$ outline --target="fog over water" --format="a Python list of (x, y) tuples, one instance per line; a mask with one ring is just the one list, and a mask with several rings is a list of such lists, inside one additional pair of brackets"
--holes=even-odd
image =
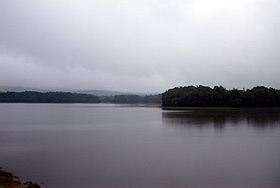
[(103, 1), (45, 0), (40, 1), (32, 0), (24, 0), (18, 1), (0, 0), (0, 85), (42, 88), (51, 89), (63, 88), (76, 89), (104, 89), (134, 92), (162, 92), (169, 88), (182, 85), (222, 85), (227, 88), (250, 88), (257, 85), (280, 88), (279, 74), (280, 66), (279, 60), (280, 28), (280, 1), (274, 0), (187, 0), (163, 1), (153, 0), (133, 1), (123, 0), (119, 1), (107, 0)]

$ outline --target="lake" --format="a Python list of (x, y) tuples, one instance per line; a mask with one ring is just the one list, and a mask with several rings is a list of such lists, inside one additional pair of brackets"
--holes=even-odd
[(78, 187), (89, 188), (93, 187), (100, 188), (210, 188), (280, 188), (280, 109), (236, 110), (163, 110), (157, 105), (90, 104), (1, 104), (0, 106), (0, 166), (18, 176), (24, 181), (30, 180), (38, 183), (43, 182), (50, 188), (74, 188)]

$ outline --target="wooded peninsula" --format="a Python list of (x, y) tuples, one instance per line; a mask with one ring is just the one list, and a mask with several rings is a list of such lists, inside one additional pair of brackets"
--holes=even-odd
[(244, 90), (240, 90), (236, 89), (228, 90), (221, 86), (216, 86), (212, 88), (205, 86), (199, 85), (201, 86), (194, 87), (196, 86), (177, 87), (170, 89), (162, 94), (162, 106), (171, 107), (280, 107), (280, 90), (272, 88), (267, 88), (263, 86), (258, 86), (251, 89)]

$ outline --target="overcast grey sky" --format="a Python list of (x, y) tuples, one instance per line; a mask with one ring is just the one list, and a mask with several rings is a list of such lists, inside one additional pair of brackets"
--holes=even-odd
[(175, 86), (194, 85), (221, 85), (229, 89), (234, 88), (249, 88), (259, 85), (270, 87), (280, 88), (280, 0), (274, 0), (137, 0), (96, 0), (92, 1), (58, 0), (0, 0), (0, 37), (1, 46), (0, 57), (0, 85), (58, 89), (58, 88), (81, 89), (102, 89), (135, 92), (162, 92)]

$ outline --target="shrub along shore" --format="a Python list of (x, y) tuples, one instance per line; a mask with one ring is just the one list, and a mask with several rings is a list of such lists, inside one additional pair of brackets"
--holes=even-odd
[(18, 177), (13, 175), (13, 174), (2, 169), (0, 169), (0, 188), (38, 188), (42, 187), (40, 186), (36, 183), (34, 183), (30, 181), (23, 183), (17, 180), (18, 178)]

